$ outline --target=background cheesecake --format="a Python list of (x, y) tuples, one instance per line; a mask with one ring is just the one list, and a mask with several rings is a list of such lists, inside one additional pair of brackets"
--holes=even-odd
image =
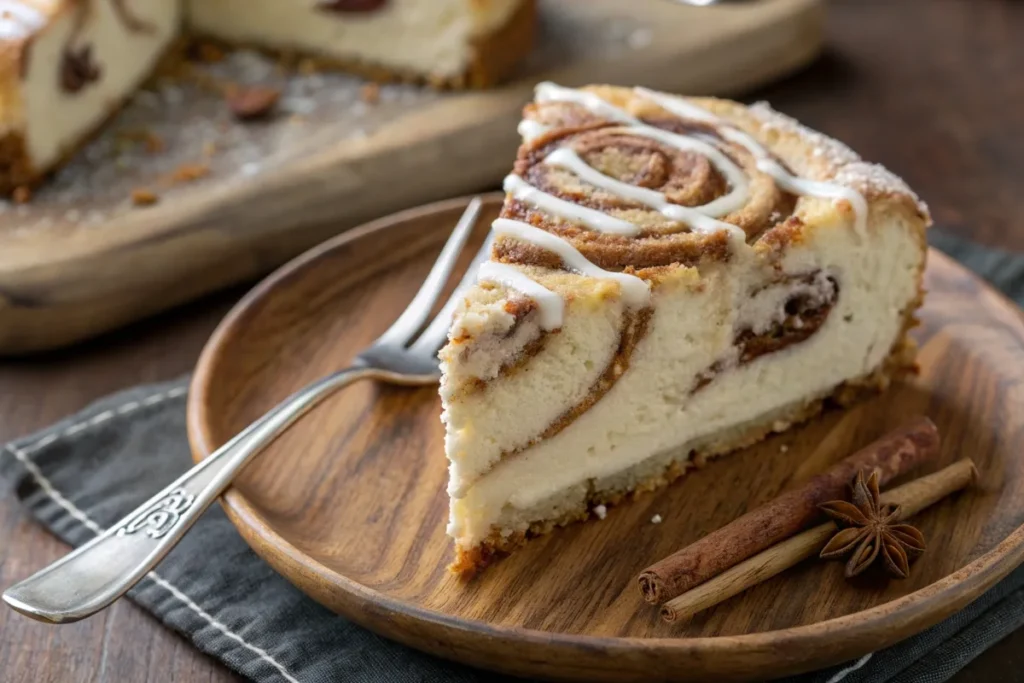
[(182, 8), (177, 1), (105, 0), (1, 0), (0, 5), (0, 192), (8, 193), (20, 186), (32, 185), (71, 154), (113, 114), (151, 72), (180, 32)]
[(922, 297), (928, 211), (904, 183), (883, 168), (865, 162), (848, 148), (760, 104), (750, 108), (720, 99), (686, 99), (641, 89), (598, 87), (575, 90), (542, 83), (519, 128), (524, 137), (513, 172), (505, 181), (506, 202), (493, 228), (493, 253), (454, 319), (447, 346), (442, 350), (442, 396), (451, 505), (449, 530), (457, 549), (454, 570), (468, 575), (532, 535), (581, 518), (629, 493), (662, 486), (704, 460), (748, 445), (816, 415), (827, 401), (846, 403), (866, 392), (879, 390), (913, 367), (914, 347), (907, 335)]
[(485, 87), (494, 84), (520, 59), (532, 43), (534, 4), (532, 0), (327, 0), (299, 2), (295, 0), (188, 0), (188, 16), (192, 32), (240, 44), (318, 55), (324, 63), (384, 80), (404, 79), (424, 80), (438, 87)]
[(181, 37), (195, 36), (284, 53), (307, 55), (325, 66), (350, 71), (379, 80), (422, 81), (438, 87), (488, 87), (507, 75), (533, 44), (535, 0), (0, 0), (0, 193), (9, 194), (18, 187), (31, 187), (68, 157), (130, 97)]

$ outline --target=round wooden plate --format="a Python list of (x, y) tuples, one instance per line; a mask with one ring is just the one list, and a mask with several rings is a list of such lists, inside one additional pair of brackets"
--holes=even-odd
[[(274, 568), (322, 604), (389, 638), (448, 658), (518, 674), (592, 681), (728, 679), (760, 679), (827, 666), (891, 645), (961, 609), (1024, 559), (1024, 325), (1019, 310), (944, 256), (932, 252), (927, 277), (928, 298), (916, 336), (920, 343), (920, 376), (850, 410), (829, 412), (804, 427), (713, 462), (668, 488), (611, 509), (605, 520), (573, 525), (537, 539), (465, 585), (447, 572), (453, 548), (446, 534), (446, 467), (436, 388), (410, 389), (366, 383), (347, 389), (304, 418), (251, 465), (222, 501), (243, 536)], [(980, 487), (943, 502), (915, 519), (928, 539), (928, 549), (906, 581), (852, 584), (843, 580), (841, 563), (808, 562), (681, 625), (667, 625), (639, 598), (634, 576), (645, 566), (752, 508), (919, 413), (935, 419), (945, 439), (938, 467), (970, 455), (983, 473)], [(279, 270), (250, 293), (221, 324), (202, 355), (189, 398), (188, 430), (196, 459), (201, 459), (288, 393), (345, 364), (400, 313), (423, 278), (467, 201), (459, 199), (400, 213), (329, 241)], [(480, 239), (501, 204), (494, 194), (478, 229)]]

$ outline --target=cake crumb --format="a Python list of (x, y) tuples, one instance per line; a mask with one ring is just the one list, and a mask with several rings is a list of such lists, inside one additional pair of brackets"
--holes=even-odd
[(132, 203), (137, 206), (147, 206), (155, 204), (158, 200), (158, 195), (146, 188), (136, 188), (131, 194)]
[(30, 188), (26, 186), (18, 186), (13, 190), (12, 197), (13, 201), (17, 204), (26, 204), (31, 201), (32, 193)]
[(176, 183), (191, 182), (206, 176), (210, 170), (208, 165), (204, 164), (183, 164), (174, 171), (172, 177), (172, 181)]
[(268, 86), (251, 86), (245, 87), (235, 84), (227, 88), (225, 92), (225, 99), (229, 108), (236, 119), (243, 120), (254, 120), (268, 116), (276, 105), (281, 95), (280, 89)]
[(607, 515), (607, 506), (601, 504), (594, 507), (593, 511), (600, 520), (604, 520)]
[(224, 61), (226, 56), (224, 50), (218, 45), (214, 43), (206, 41), (200, 41), (195, 47), (194, 51), (196, 59), (206, 64), (215, 64)]
[(782, 444), (779, 449), (780, 453), (784, 453), (788, 452), (789, 448), (789, 446), (785, 444)]
[(376, 83), (367, 83), (360, 89), (360, 99), (368, 104), (377, 104), (380, 99), (380, 86)]
[(148, 130), (142, 132), (143, 141), (145, 148), (148, 153), (155, 154), (159, 153), (165, 150), (166, 146), (162, 138), (153, 132)]
[(660, 524), (663, 520), (661, 515), (659, 514), (655, 514), (650, 520), (652, 524)]
[(116, 135), (116, 144), (119, 151), (123, 153), (129, 153), (132, 147), (140, 144), (147, 153), (152, 154), (156, 154), (165, 150), (166, 146), (162, 138), (150, 130), (144, 129), (129, 129), (120, 131)]

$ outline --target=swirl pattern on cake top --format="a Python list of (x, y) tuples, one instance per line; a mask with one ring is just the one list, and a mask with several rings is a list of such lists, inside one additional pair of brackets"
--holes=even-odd
[[(868, 206), (864, 193), (885, 193), (914, 205), (916, 211), (926, 217), (927, 209), (900, 179), (881, 168), (865, 166), (858, 175), (859, 156), (833, 140), (813, 151), (812, 158), (799, 160), (809, 176), (796, 175), (783, 160), (742, 128), (791, 127), (804, 136), (811, 133), (762, 104), (749, 111), (723, 100), (690, 100), (637, 87), (631, 90), (602, 86), (576, 90), (545, 82), (537, 86), (536, 102), (527, 106), (520, 131), (525, 139), (513, 172), (503, 182), (509, 197), (500, 217), (559, 237), (577, 253), (598, 268), (639, 270), (676, 263), (696, 264), (707, 258), (727, 259), (734, 250), (729, 242), (754, 243), (774, 228), (795, 220), (799, 224), (798, 204), (801, 197), (834, 202), (858, 233), (866, 230)], [(513, 240), (499, 239), (494, 249), (499, 261), (559, 268), (565, 263), (553, 250), (520, 230)], [(843, 181), (821, 179), (840, 175), (837, 170), (846, 171)]]

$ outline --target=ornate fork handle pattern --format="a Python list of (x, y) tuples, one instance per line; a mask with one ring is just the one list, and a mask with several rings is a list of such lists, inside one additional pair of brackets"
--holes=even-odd
[(181, 519), (181, 515), (191, 507), (195, 501), (195, 496), (188, 493), (183, 488), (177, 488), (165, 497), (133, 518), (127, 523), (117, 529), (117, 535), (122, 536), (132, 534), (144, 530), (149, 537), (155, 539), (161, 538), (178, 524)]
[(6, 602), (24, 614), (45, 622), (64, 623), (80, 620), (107, 606), (122, 595), (160, 562), (209, 506), (227, 487), (240, 470), (298, 418), (329, 395), (357, 380), (387, 374), (367, 367), (357, 367), (343, 370), (309, 386), (286, 399), (196, 466), (154, 496), (142, 506), (97, 537), (35, 575), (8, 590), (3, 597)]

